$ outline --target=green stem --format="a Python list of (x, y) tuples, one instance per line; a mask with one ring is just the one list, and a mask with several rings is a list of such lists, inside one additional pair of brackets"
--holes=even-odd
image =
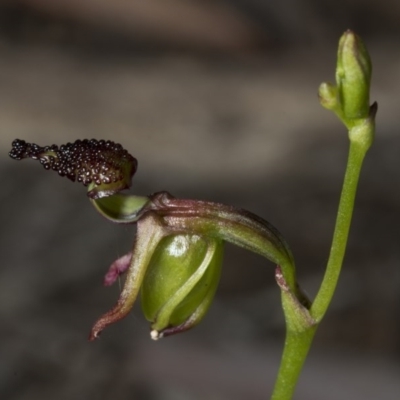
[(348, 159), (332, 243), (331, 249), (326, 271), (319, 291), (309, 311), (308, 318), (303, 309), (294, 303), (294, 307), (290, 305), (290, 293), (282, 291), (283, 306), (285, 313), (287, 330), (284, 349), (280, 367), (271, 400), (288, 400), (292, 399), (296, 384), (305, 361), (319, 323), (322, 319), (331, 301), (336, 288), (344, 257), (350, 228), (359, 177), (365, 155), (372, 141), (374, 130), (373, 118), (349, 131), (350, 141), (350, 146)]
[(357, 141), (350, 141), (350, 146), (348, 160), (339, 206), (333, 238), (330, 254), (324, 278), (318, 293), (310, 309), (310, 313), (317, 323), (321, 321), (331, 301), (336, 288), (342, 265), (345, 253), (351, 222), (358, 181), (363, 161), (368, 147)]
[[(271, 400), (288, 400), (292, 399), (296, 384), (314, 337), (316, 330), (332, 299), (338, 280), (345, 252), (351, 221), (359, 176), (366, 150), (365, 146), (357, 142), (350, 141), (350, 147), (348, 160), (339, 206), (330, 255), (325, 275), (322, 284), (310, 311), (310, 317), (314, 319), (315, 325), (304, 326), (301, 330), (287, 322), (287, 329), (285, 343), (280, 367)], [(293, 318), (285, 311), (286, 318), (292, 322)]]
[(298, 332), (288, 329), (286, 335), (284, 349), (279, 370), (271, 400), (291, 400), (296, 386), (296, 384), (298, 379), (312, 342), (317, 326), (313, 326), (302, 332)]
[(319, 95), (321, 104), (337, 114), (349, 131), (350, 148), (339, 205), (330, 253), (324, 277), (316, 297), (310, 308), (302, 301), (287, 283), (278, 266), (276, 273), (276, 279), (282, 293), (282, 304), (286, 321), (286, 337), (283, 355), (275, 387), (271, 400), (288, 400), (292, 399), (296, 384), (310, 347), (317, 328), (327, 310), (335, 292), (345, 254), (352, 217), (358, 182), (364, 158), (374, 139), (375, 125), (375, 117), (377, 110), (377, 102), (369, 106), (369, 94), (371, 75), (371, 62), (367, 51), (360, 38), (351, 31), (347, 31), (340, 39), (336, 72), (336, 86), (324, 83), (320, 86)]

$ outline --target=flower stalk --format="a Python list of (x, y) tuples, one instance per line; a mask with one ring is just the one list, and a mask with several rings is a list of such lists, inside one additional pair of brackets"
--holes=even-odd
[[(377, 103), (369, 105), (369, 98), (371, 74), (371, 62), (366, 48), (359, 37), (350, 31), (346, 31), (339, 41), (338, 58), (336, 72), (336, 86), (326, 82), (322, 83), (319, 89), (319, 98), (322, 106), (334, 112), (347, 128), (350, 146), (349, 153), (329, 257), (324, 277), (317, 295), (309, 308), (304, 312), (296, 312), (296, 305), (286, 293), (284, 284), (280, 284), (282, 295), (283, 308), (286, 319), (286, 338), (280, 367), (271, 400), (288, 400), (292, 399), (297, 381), (311, 345), (318, 326), (325, 314), (332, 300), (340, 274), (346, 249), (350, 228), (359, 178), (365, 156), (373, 141), (375, 133), (375, 118), (377, 110)], [(309, 317), (307, 326), (307, 318), (298, 318), (302, 313)]]

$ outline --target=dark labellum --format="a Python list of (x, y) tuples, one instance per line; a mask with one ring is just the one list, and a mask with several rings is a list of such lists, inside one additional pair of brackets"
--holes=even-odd
[(77, 181), (82, 183), (86, 186), (92, 183), (96, 185), (111, 184), (119, 182), (125, 182), (124, 188), (129, 186), (130, 179), (136, 171), (137, 167), (137, 160), (132, 156), (119, 144), (110, 141), (90, 139), (78, 140), (73, 143), (68, 143), (59, 147), (56, 145), (41, 147), (35, 144), (28, 143), (23, 140), (15, 139), (12, 144), (12, 149), (9, 154), (12, 159), (19, 160), (26, 158), (31, 158), (40, 162), (46, 170), (51, 169), (57, 171), (60, 176), (64, 176), (73, 181)]

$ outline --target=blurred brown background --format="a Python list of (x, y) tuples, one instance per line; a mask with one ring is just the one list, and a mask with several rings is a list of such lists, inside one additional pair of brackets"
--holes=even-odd
[(114, 226), (101, 218), (87, 201), (84, 188), (46, 172), (35, 162), (14, 162), (6, 156), (15, 137), (42, 145), (72, 141), (81, 138), (106, 138), (120, 143), (140, 160), (132, 191), (142, 195), (166, 189), (178, 197), (206, 199), (232, 204), (256, 212), (278, 227), (293, 248), (302, 285), (313, 296), (321, 279), (328, 253), (347, 150), (346, 131), (334, 117), (319, 106), (316, 94), (320, 81), (333, 80), (337, 39), (347, 27), (359, 32), (368, 46), (374, 63), (372, 100), (379, 101), (377, 139), (365, 162), (343, 274), (331, 309), (319, 330), (295, 397), (300, 400), (374, 399), (397, 399), (400, 392), (400, 332), (399, 167), (400, 5), (397, 1), (291, 0), (276, 1), (246, 0), (130, 0), (17, 0), (0, 3), (0, 128), (2, 199), (0, 290), (0, 398), (9, 400), (64, 399), (222, 400), (267, 399), (274, 381), (284, 337), (284, 326), (278, 290), (273, 279), (273, 266), (261, 258), (232, 247), (227, 248), (222, 282), (211, 310), (202, 324), (188, 333), (152, 343), (138, 305), (129, 317), (107, 330), (95, 344), (86, 341), (91, 324), (116, 301), (120, 287), (102, 288), (102, 277), (111, 262), (131, 248), (135, 227)]

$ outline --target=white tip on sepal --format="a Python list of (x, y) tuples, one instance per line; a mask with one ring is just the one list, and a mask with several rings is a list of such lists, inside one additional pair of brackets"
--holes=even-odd
[(156, 330), (152, 330), (150, 333), (150, 335), (151, 339), (156, 341), (162, 338), (163, 336), (163, 334)]

